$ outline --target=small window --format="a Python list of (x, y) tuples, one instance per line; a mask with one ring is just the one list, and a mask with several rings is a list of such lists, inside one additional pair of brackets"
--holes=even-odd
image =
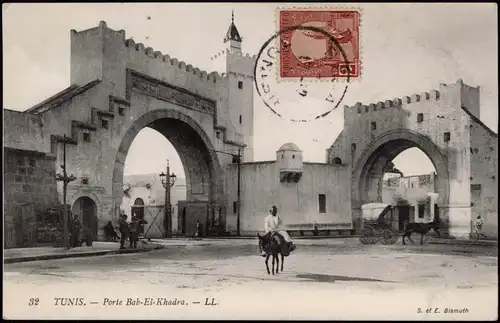
[(481, 190), (481, 184), (471, 184), (471, 185), (470, 189), (473, 190)]
[(51, 142), (50, 146), (50, 150), (52, 154), (56, 154), (57, 152), (57, 143), (55, 142)]
[(417, 123), (419, 123), (423, 122), (424, 118), (423, 113), (418, 113), (417, 116)]
[(295, 159), (295, 155), (292, 155), (292, 159)]
[(369, 112), (369, 106), (366, 106), (365, 108), (365, 112)]
[(233, 202), (233, 214), (236, 214), (237, 212), (237, 202), (235, 202), (237, 201)]
[(352, 143), (351, 146), (351, 150), (352, 152), (356, 151), (356, 143)]
[(36, 165), (36, 160), (32, 158), (30, 158), (29, 161), (29, 166), (31, 167), (35, 167)]
[(285, 158), (284, 157), (284, 154), (281, 154), (281, 159)]
[(83, 135), (83, 141), (88, 142), (90, 142), (90, 133), (88, 132), (84, 132)]
[(359, 106), (357, 110), (358, 114), (361, 114), (362, 112), (361, 106), (360, 108)]
[(240, 115), (239, 118), (239, 123), (242, 124), (242, 115)]
[(124, 116), (125, 114), (125, 109), (123, 107), (119, 107), (118, 110), (118, 112), (120, 116)]
[(376, 130), (376, 122), (371, 122), (371, 130)]
[(450, 132), (445, 132), (444, 135), (444, 142), (449, 142), (450, 140)]
[(333, 160), (333, 164), (338, 165), (342, 165), (342, 161), (341, 158), (337, 157), (336, 156)]
[(418, 207), (418, 218), (420, 219), (424, 218), (425, 214), (425, 204), (419, 204)]
[(216, 138), (219, 139), (220, 139), (220, 133), (218, 130), (216, 133)]
[(239, 89), (243, 89), (243, 82), (242, 81), (238, 81), (238, 87)]
[(108, 120), (104, 119), (103, 120), (102, 118), (101, 123), (102, 128), (107, 129), (108, 129)]
[(326, 213), (326, 195), (324, 194), (320, 194), (318, 195), (319, 209), (319, 213)]
[(87, 177), (83, 177), (82, 180), (82, 184), (84, 185), (88, 185), (89, 180), (88, 179)]

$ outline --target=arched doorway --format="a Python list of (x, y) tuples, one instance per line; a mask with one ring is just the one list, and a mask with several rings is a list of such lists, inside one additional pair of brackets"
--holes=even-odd
[[(135, 216), (142, 220), (143, 218), (144, 220), (144, 208), (145, 204), (143, 199), (141, 198), (136, 198), (134, 202), (134, 204), (131, 208), (131, 211), (132, 215), (130, 216)], [(143, 234), (144, 232), (144, 224), (141, 224), (139, 234)]]
[[(416, 147), (420, 149), (430, 159), (437, 173), (434, 179), (434, 188), (437, 196), (436, 204), (441, 205), (448, 206), (449, 202), (450, 183), (447, 158), (442, 154), (440, 149), (427, 137), (409, 130), (399, 130), (395, 131), (390, 131), (381, 135), (372, 141), (370, 145), (365, 149), (355, 165), (352, 175), (352, 208), (353, 220), (356, 227), (359, 228), (361, 224), (361, 205), (374, 202), (382, 203), (383, 175), (395, 166), (392, 162), (396, 156), (408, 149)], [(442, 217), (443, 227), (448, 227), (447, 217)]]
[(98, 227), (97, 206), (95, 202), (91, 198), (86, 196), (82, 196), (75, 201), (72, 207), (72, 214), (77, 215), (79, 220), (82, 225), (82, 228), (92, 235), (94, 241), (97, 240), (98, 232)]

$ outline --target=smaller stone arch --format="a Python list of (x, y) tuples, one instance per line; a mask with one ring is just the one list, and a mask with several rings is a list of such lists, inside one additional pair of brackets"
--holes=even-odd
[(99, 227), (98, 206), (96, 202), (90, 197), (86, 195), (82, 195), (74, 200), (71, 207), (72, 214), (78, 218), (82, 227), (82, 231), (92, 235), (92, 240), (97, 240), (99, 231)]
[(99, 214), (100, 215), (101, 215), (103, 211), (103, 206), (101, 202), (101, 200), (98, 195), (93, 192), (83, 192), (79, 191), (77, 192), (76, 192), (72, 195), (68, 196), (68, 205), (72, 207), (76, 201), (80, 198), (84, 197), (88, 197), (93, 200), (97, 207), (97, 211), (98, 219), (100, 220)]
[(335, 157), (334, 159), (333, 157), (332, 163), (335, 165), (342, 165), (343, 163), (342, 164), (342, 159), (339, 157)]

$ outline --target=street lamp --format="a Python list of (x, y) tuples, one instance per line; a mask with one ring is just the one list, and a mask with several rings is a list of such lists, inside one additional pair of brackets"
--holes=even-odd
[(63, 243), (65, 248), (68, 249), (70, 248), (69, 244), (68, 235), (69, 235), (68, 228), (68, 217), (69, 217), (67, 204), (66, 199), (67, 201), (67, 187), (68, 183), (73, 181), (77, 178), (72, 174), (67, 177), (66, 164), (66, 148), (67, 138), (65, 134), (63, 137), (63, 163), (61, 166), (62, 170), (62, 174), (56, 174), (56, 181), (63, 181), (63, 201), (64, 211), (63, 226), (64, 224), (63, 233)]
[(167, 158), (167, 164), (166, 173), (159, 174), (162, 185), (165, 189), (165, 222), (166, 236), (169, 237), (171, 236), (172, 209), (171, 206), (171, 188), (175, 185), (176, 177), (175, 173), (170, 174), (169, 161)]

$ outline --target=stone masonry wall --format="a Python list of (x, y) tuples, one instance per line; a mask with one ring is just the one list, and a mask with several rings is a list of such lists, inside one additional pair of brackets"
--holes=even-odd
[(36, 210), (42, 210), (56, 205), (58, 201), (58, 197), (55, 178), (55, 158), (38, 152), (8, 148), (4, 147), (4, 243), (4, 248), (23, 247), (28, 247), (33, 246), (36, 241)]
[(58, 197), (55, 178), (55, 158), (38, 152), (5, 148), (4, 171), (4, 202), (17, 204), (26, 203), (34, 203), (39, 208), (45, 208), (53, 206), (58, 201)]
[(471, 225), (478, 214), (482, 214), (484, 223), (483, 230), (486, 236), (498, 238), (498, 146), (498, 136), (483, 125), (474, 120), (471, 123), (471, 205), (472, 209), (471, 216)]

